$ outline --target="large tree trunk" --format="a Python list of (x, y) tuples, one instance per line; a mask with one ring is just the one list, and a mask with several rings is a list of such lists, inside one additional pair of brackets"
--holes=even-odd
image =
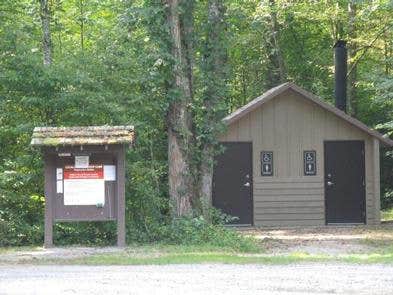
[(42, 37), (43, 59), (43, 63), (46, 67), (47, 66), (51, 65), (52, 61), (52, 43), (51, 39), (50, 20), (51, 18), (49, 4), (49, 0), (40, 0), (40, 15), (42, 26)]
[(192, 121), (189, 105), (192, 99), (192, 87), (191, 44), (191, 39), (189, 35), (186, 38), (186, 34), (190, 34), (192, 30), (192, 23), (188, 17), (192, 17), (192, 10), (186, 9), (181, 9), (187, 0), (167, 0), (168, 12), (168, 24), (170, 28), (170, 33), (172, 41), (172, 53), (174, 61), (173, 69), (174, 81), (174, 87), (178, 96), (171, 100), (168, 113), (168, 144), (169, 184), (169, 192), (174, 216), (182, 216), (191, 214), (192, 210), (193, 184), (193, 178), (191, 172), (191, 157), (190, 153), (192, 137), (191, 127)]
[(206, 40), (203, 59), (204, 83), (206, 86), (206, 90), (204, 94), (204, 102), (203, 109), (206, 111), (203, 131), (205, 140), (202, 143), (202, 150), (200, 166), (199, 195), (202, 201), (205, 216), (208, 217), (209, 209), (212, 202), (212, 185), (214, 157), (217, 144), (217, 127), (221, 124), (222, 112), (222, 108), (220, 108), (220, 103), (225, 91), (225, 71), (226, 49), (223, 35), (225, 28), (224, 13), (225, 15), (225, 8), (222, 0), (209, 0), (208, 5), (208, 21), (205, 32)]
[(208, 220), (210, 219), (209, 212), (212, 205), (213, 176), (214, 170), (214, 150), (212, 146), (208, 144), (205, 144), (202, 151), (202, 160), (200, 169), (199, 190), (199, 195), (201, 199), (202, 203), (202, 210), (203, 214)]
[(348, 4), (348, 18), (349, 16), (348, 34), (350, 39), (348, 51), (349, 68), (351, 68), (351, 72), (349, 73), (348, 82), (348, 108), (352, 116), (357, 117), (358, 111), (357, 91), (356, 87), (357, 77), (357, 68), (355, 62), (355, 58), (357, 51), (357, 42), (356, 37), (357, 39), (356, 22), (356, 0), (351, 0)]
[(385, 71), (385, 75), (389, 75), (390, 73), (391, 68), (391, 64), (393, 48), (391, 43), (389, 34), (385, 32), (384, 37), (384, 57)]
[(269, 63), (268, 72), (267, 87), (270, 88), (275, 86), (286, 81), (286, 70), (281, 48), (279, 40), (280, 38), (280, 30), (277, 18), (277, 6), (275, 0), (269, 0), (270, 18), (270, 25), (268, 40), (268, 47), (267, 45)]
[(81, 0), (79, 2), (79, 7), (80, 19), (79, 23), (80, 29), (80, 42), (82, 53), (84, 50), (84, 33), (85, 27), (84, 29), (85, 22), (84, 18), (85, 18), (84, 6), (84, 2), (85, 1)]

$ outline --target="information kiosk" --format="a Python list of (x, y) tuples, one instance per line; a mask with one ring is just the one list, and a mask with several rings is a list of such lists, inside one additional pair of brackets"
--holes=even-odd
[(132, 145), (134, 141), (134, 128), (130, 126), (91, 126), (89, 127), (38, 127), (34, 129), (31, 145), (41, 147), (43, 152), (45, 175), (45, 247), (53, 247), (53, 228), (54, 222), (83, 221), (102, 221), (117, 220), (117, 245), (121, 247), (125, 246), (125, 151), (127, 147)]

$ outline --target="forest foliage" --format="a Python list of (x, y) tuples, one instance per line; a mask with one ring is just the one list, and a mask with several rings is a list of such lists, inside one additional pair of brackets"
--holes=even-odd
[[(51, 19), (50, 23), (52, 64), (49, 68), (43, 64), (41, 11), (39, 0), (2, 0), (0, 4), (0, 245), (17, 245), (43, 242), (43, 207), (44, 201), (42, 163), (40, 151), (29, 146), (32, 130), (36, 126), (134, 125), (137, 131), (137, 144), (127, 154), (127, 228), (129, 241), (155, 241), (170, 234), (168, 191), (167, 114), (171, 102), (177, 95), (167, 86), (172, 76), (171, 68), (172, 58), (168, 47), (169, 29), (166, 23), (167, 6), (161, 0), (49, 0)], [(227, 0), (221, 2), (225, 7), (225, 35), (221, 41), (222, 50), (226, 52), (221, 96), (225, 98), (216, 106), (218, 114), (229, 113), (282, 81), (291, 81), (330, 102), (333, 98), (333, 45), (339, 39), (347, 39), (349, 50), (349, 109), (351, 114), (370, 126), (393, 137), (393, 4), (390, 0), (358, 1)], [(193, 1), (193, 54), (194, 96), (191, 102), (199, 143), (211, 132), (208, 117), (212, 115), (203, 108), (207, 96), (206, 87), (215, 79), (207, 72), (206, 53), (208, 9), (209, 0)], [(60, 224), (56, 226), (56, 239), (63, 242), (94, 242), (109, 243), (114, 240), (113, 223), (85, 223), (76, 225)], [(393, 154), (382, 150), (382, 207), (393, 206)]]

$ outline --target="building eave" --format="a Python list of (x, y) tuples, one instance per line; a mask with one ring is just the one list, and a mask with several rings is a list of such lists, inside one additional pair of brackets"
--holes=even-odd
[(322, 100), (322, 99), (313, 94), (290, 82), (288, 82), (277, 86), (265, 92), (265, 93), (246, 104), (224, 118), (223, 121), (226, 125), (230, 125), (249, 113), (288, 90), (290, 89), (298, 93), (307, 99), (318, 105), (324, 109), (332, 113), (359, 129), (376, 138), (386, 147), (393, 147), (393, 140), (385, 137), (377, 131), (372, 129), (360, 121), (350, 116), (344, 112)]

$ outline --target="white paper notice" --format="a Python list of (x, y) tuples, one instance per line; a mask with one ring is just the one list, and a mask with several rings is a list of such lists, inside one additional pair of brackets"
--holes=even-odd
[(63, 181), (61, 180), (57, 180), (56, 183), (56, 189), (57, 193), (61, 194), (62, 192), (63, 194)]
[(95, 205), (99, 204), (104, 205), (105, 203), (105, 183), (103, 179), (69, 179), (64, 181), (64, 205)]
[(105, 201), (105, 181), (103, 175), (103, 165), (93, 165), (86, 168), (77, 168), (73, 166), (65, 166), (64, 173), (64, 205), (104, 205)]
[(62, 180), (63, 178), (63, 169), (61, 168), (56, 168), (56, 179), (58, 180)]
[(89, 166), (89, 156), (75, 156), (75, 168), (88, 168)]
[(114, 165), (104, 165), (104, 180), (109, 181), (115, 181), (116, 179), (116, 166)]

